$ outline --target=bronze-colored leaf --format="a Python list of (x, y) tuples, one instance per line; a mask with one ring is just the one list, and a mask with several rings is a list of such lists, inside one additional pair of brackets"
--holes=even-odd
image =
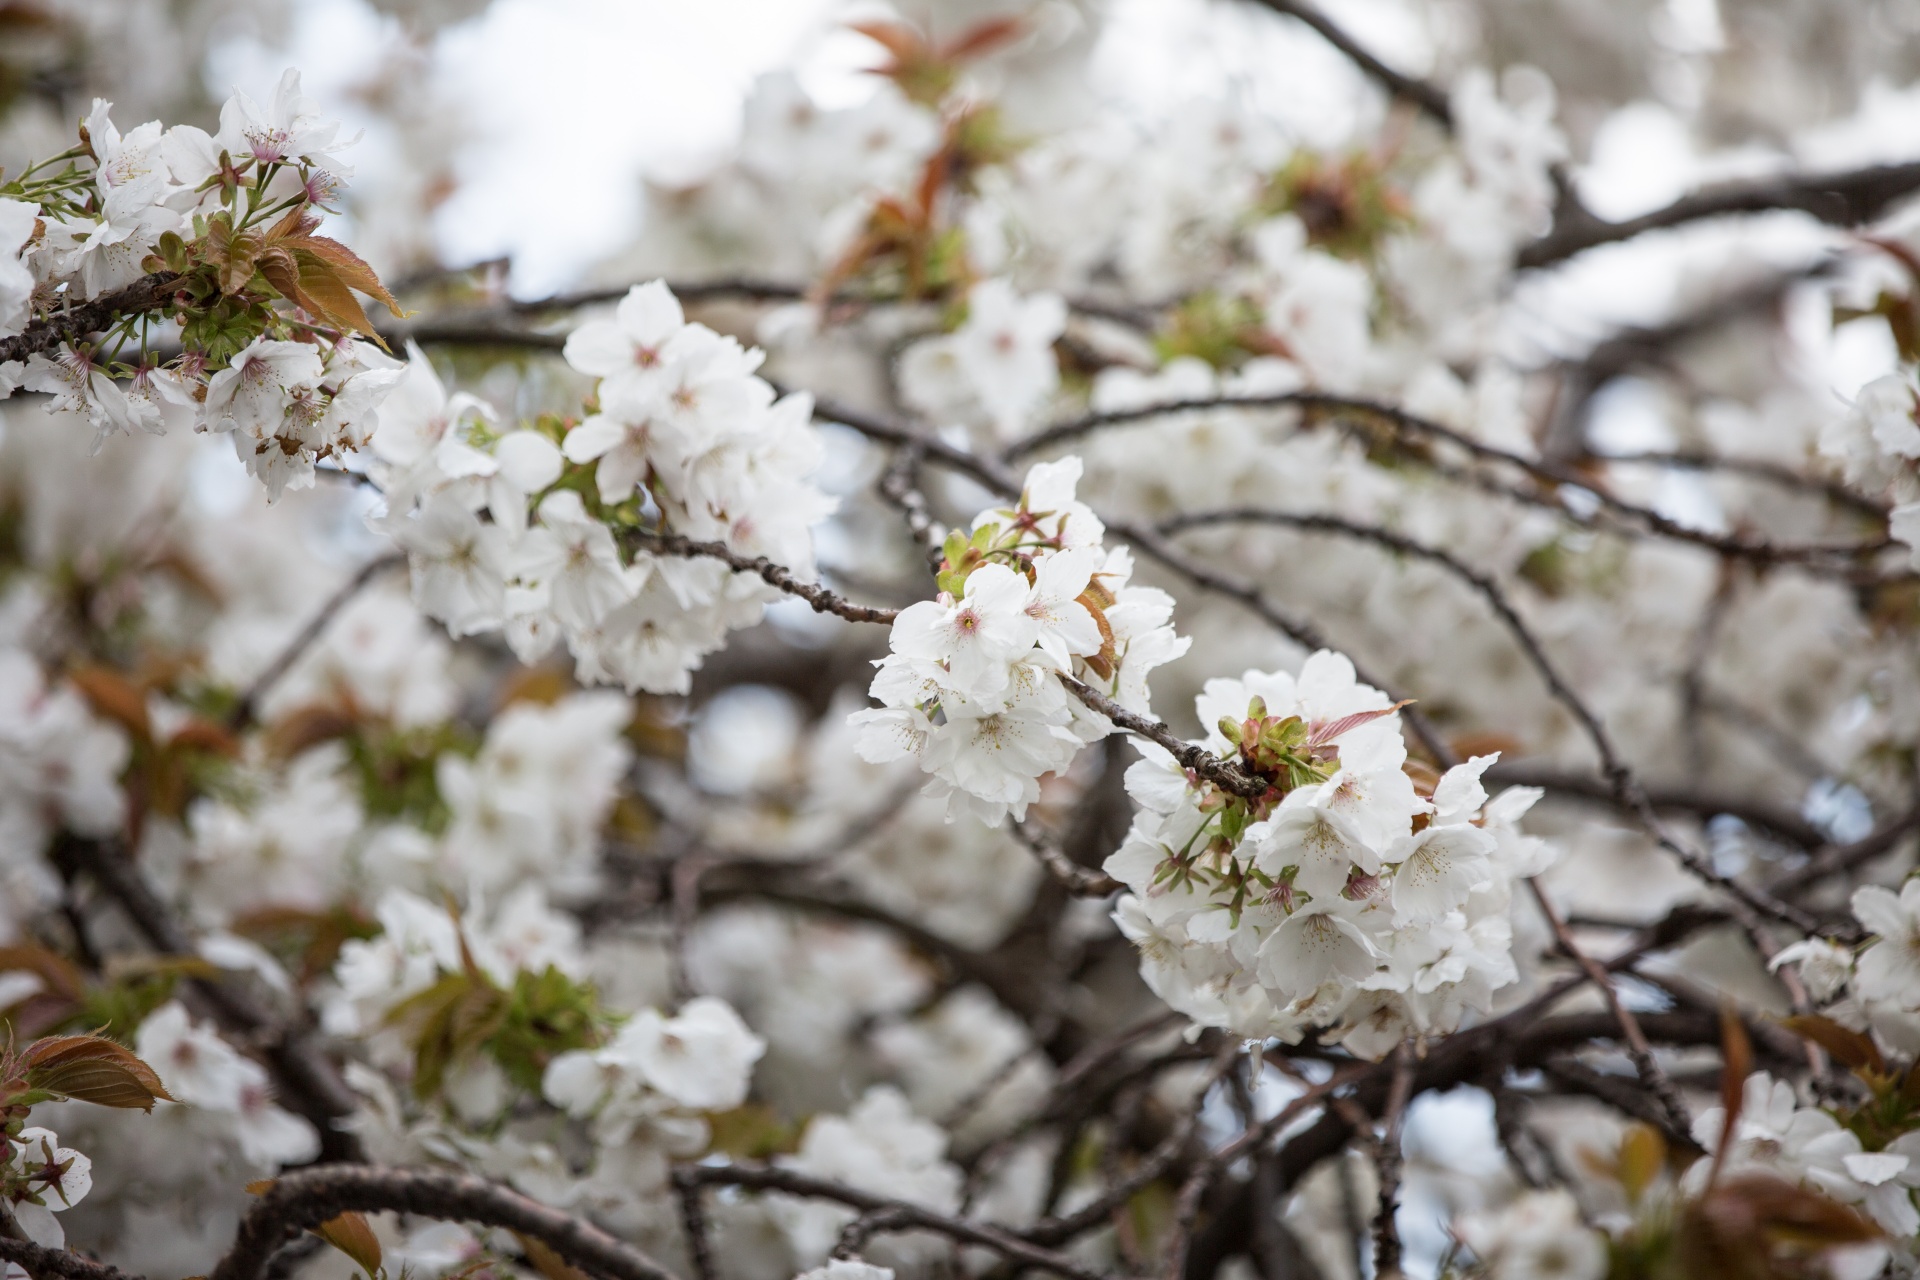
[(237, 757), (240, 749), (237, 739), (223, 727), (197, 715), (189, 720), (169, 738), (169, 745), (176, 748), (196, 750), (229, 758)]
[(287, 760), (320, 743), (351, 735), (358, 726), (355, 717), (337, 706), (316, 703), (300, 707), (277, 719), (267, 736), (269, 752), (276, 759)]
[(941, 58), (957, 61), (965, 61), (986, 55), (1025, 35), (1028, 23), (1020, 17), (1009, 16), (987, 19), (962, 32), (939, 50)]
[(28, 1069), (26, 1079), (31, 1087), (73, 1099), (116, 1108), (133, 1108), (150, 1111), (155, 1100), (174, 1100), (151, 1067), (122, 1045), (95, 1035), (75, 1035), (42, 1039), (29, 1046), (22, 1059)]
[(79, 969), (64, 957), (46, 948), (30, 944), (0, 947), (0, 972), (29, 972), (39, 977), (47, 991), (69, 1000), (78, 1000), (85, 994), (85, 979)]
[(88, 664), (74, 666), (67, 673), (67, 677), (83, 695), (96, 714), (114, 721), (142, 740), (151, 740), (151, 728), (144, 691), (124, 675), (104, 666)]
[(303, 246), (293, 251), (297, 266), (296, 294), (300, 305), (330, 327), (371, 337), (377, 336), (370, 321), (348, 283), (331, 264)]
[(1735, 1135), (1744, 1101), (1744, 1085), (1752, 1069), (1752, 1050), (1748, 1036), (1732, 1002), (1722, 1004), (1720, 1021), (1723, 1058), (1723, 1068), (1720, 1081), (1723, 1121), (1713, 1157), (1708, 1183), (1710, 1188), (1722, 1170)]
[(256, 269), (282, 296), (298, 305), (312, 310), (301, 291), (298, 266), (292, 254), (283, 247), (275, 246), (263, 252), (256, 261)]
[(1854, 1071), (1869, 1070), (1877, 1074), (1884, 1074), (1885, 1063), (1877, 1047), (1869, 1036), (1846, 1027), (1823, 1015), (1809, 1014), (1781, 1018), (1781, 1025), (1824, 1049), (1837, 1061)]
[(335, 276), (351, 287), (381, 302), (397, 318), (404, 318), (408, 315), (370, 266), (348, 247), (327, 237), (303, 235), (287, 239), (289, 246), (313, 255), (327, 264)]
[(369, 1278), (382, 1275), (383, 1261), (382, 1246), (364, 1215), (354, 1211), (346, 1211), (312, 1229), (314, 1234), (354, 1261)]
[(548, 1245), (536, 1238), (514, 1231), (514, 1237), (519, 1244), (528, 1262), (547, 1280), (587, 1280), (586, 1274), (570, 1264)]

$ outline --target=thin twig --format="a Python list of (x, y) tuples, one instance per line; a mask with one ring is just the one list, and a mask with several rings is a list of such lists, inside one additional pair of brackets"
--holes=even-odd
[(1373, 1221), (1374, 1251), (1374, 1275), (1381, 1280), (1398, 1280), (1403, 1274), (1401, 1266), (1402, 1244), (1397, 1225), (1397, 1204), (1403, 1164), (1402, 1141), (1405, 1120), (1414, 1080), (1414, 1056), (1411, 1041), (1402, 1041), (1392, 1056), (1393, 1070), (1384, 1119), (1384, 1130), (1375, 1150), (1375, 1162), (1378, 1175), (1378, 1210)]
[(1120, 728), (1152, 741), (1167, 751), (1184, 767), (1227, 791), (1251, 799), (1258, 799), (1269, 793), (1269, 784), (1246, 773), (1237, 766), (1223, 761), (1199, 746), (1180, 739), (1164, 723), (1128, 710), (1075, 677), (1062, 673), (1058, 677), (1063, 685), (1090, 709), (1104, 716)]
[(1444, 127), (1451, 128), (1453, 123), (1448, 96), (1443, 90), (1429, 83), (1391, 68), (1360, 45), (1307, 0), (1253, 0), (1258, 4), (1275, 12), (1292, 17), (1310, 27), (1370, 78), (1379, 84), (1391, 95), (1413, 104)]
[(46, 1247), (26, 1241), (0, 1237), (0, 1261), (18, 1265), (36, 1280), (143, 1280), (106, 1263), (97, 1262), (65, 1249)]
[[(311, 1122), (319, 1132), (323, 1159), (356, 1160), (363, 1158), (357, 1137), (337, 1124), (357, 1111), (357, 1100), (312, 1033), (281, 1022), (259, 1005), (245, 989), (229, 979), (192, 979), (193, 988), (201, 993), (221, 1026), (259, 1054), (275, 1078), (283, 1101)], [(198, 954), (191, 937), (122, 849), (107, 843), (62, 837), (53, 856), (67, 859), (84, 871), (120, 906), (147, 942), (162, 954), (178, 956)]]
[[(1107, 1280), (1069, 1258), (1004, 1229), (951, 1216), (924, 1207), (879, 1196), (839, 1183), (775, 1167), (728, 1164), (684, 1166), (685, 1178), (702, 1185), (734, 1186), (749, 1190), (772, 1191), (833, 1201), (863, 1213), (888, 1212), (891, 1225), (929, 1230), (964, 1243), (983, 1246), (1014, 1262), (1077, 1280)], [(227, 1280), (217, 1275), (211, 1280)]]
[(1029, 824), (1016, 822), (1011, 829), (1017, 840), (1030, 851), (1061, 886), (1075, 896), (1103, 898), (1126, 887), (1123, 883), (1101, 872), (1073, 863), (1059, 847), (1036, 832)]
[(366, 586), (383, 573), (406, 563), (406, 557), (398, 552), (375, 557), (366, 563), (330, 597), (247, 688), (227, 717), (227, 729), (238, 733), (252, 725), (266, 696), (319, 638), (335, 618)]
[(1807, 213), (1832, 226), (1853, 226), (1876, 220), (1891, 206), (1920, 190), (1920, 161), (1818, 175), (1796, 174), (1719, 184), (1691, 192), (1658, 209), (1615, 223), (1590, 216), (1556, 228), (1522, 249), (1516, 260), (1525, 269), (1549, 266), (1591, 248), (1636, 237), (1647, 232), (1727, 215), (1792, 210)]
[(806, 601), (816, 612), (833, 614), (849, 621), (890, 624), (899, 614), (900, 610), (861, 605), (848, 601), (820, 585), (799, 579), (791, 570), (764, 557), (745, 557), (734, 552), (722, 543), (697, 541), (680, 535), (636, 529), (627, 531), (622, 535), (653, 552), (691, 558), (710, 558), (722, 561), (737, 571), (756, 574), (773, 587)]
[[(1390, 403), (1358, 397), (1303, 390), (1252, 396), (1205, 397), (1091, 413), (1053, 425), (1009, 445), (1002, 455), (1007, 462), (1102, 429), (1186, 413), (1287, 408), (1360, 416), (1409, 434), (1446, 442), (1483, 461), (1515, 467), (1551, 490), (1567, 485), (1590, 494), (1598, 505), (1661, 536), (1704, 546), (1719, 553), (1761, 563), (1797, 563), (1861, 557), (1877, 553), (1890, 545), (1887, 540), (1830, 544), (1783, 545), (1719, 535), (1682, 524), (1650, 508), (1629, 503), (1596, 487), (1592, 478), (1560, 464), (1529, 458), (1489, 445), (1451, 427), (1408, 412)], [(1548, 504), (1565, 511), (1565, 499)]]
[(1657, 1062), (1643, 1028), (1621, 1000), (1610, 974), (1579, 946), (1536, 877), (1528, 877), (1526, 882), (1538, 907), (1560, 946), (1587, 974), (1594, 983), (1620, 1028), (1641, 1081), (1659, 1102), (1674, 1130), (1687, 1132), (1692, 1119), (1676, 1088)]
[(696, 1280), (719, 1280), (718, 1272), (713, 1258), (703, 1203), (703, 1188), (699, 1183), (685, 1177), (682, 1170), (674, 1169), (671, 1178), (680, 1207), (681, 1222)]

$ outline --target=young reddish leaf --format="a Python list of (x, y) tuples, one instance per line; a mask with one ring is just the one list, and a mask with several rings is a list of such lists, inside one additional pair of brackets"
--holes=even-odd
[(985, 20), (961, 33), (939, 50), (938, 56), (945, 60), (962, 62), (983, 56), (1014, 41), (1026, 32), (1026, 23), (1019, 17), (1008, 16)]
[(104, 666), (88, 664), (76, 666), (68, 671), (68, 678), (80, 691), (97, 715), (114, 721), (142, 740), (150, 740), (151, 728), (144, 692), (124, 675)]
[(547, 1280), (587, 1280), (586, 1274), (570, 1264), (548, 1245), (536, 1238), (515, 1231), (514, 1236), (529, 1263)]
[(304, 308), (330, 327), (377, 338), (370, 320), (348, 284), (330, 263), (303, 245), (293, 250), (297, 268), (297, 285), (294, 296)]
[(1312, 726), (1307, 743), (1309, 749), (1316, 749), (1358, 727), (1394, 713), (1412, 703), (1414, 699), (1404, 699), (1387, 708), (1357, 712)]
[(283, 297), (309, 310), (314, 309), (302, 293), (300, 286), (298, 266), (290, 252), (283, 247), (275, 246), (262, 253), (256, 263), (256, 269)]
[(354, 1211), (346, 1211), (312, 1229), (314, 1234), (354, 1261), (369, 1278), (382, 1275), (383, 1259), (382, 1246), (364, 1215)]
[(1856, 1072), (1865, 1069), (1881, 1075), (1885, 1072), (1885, 1061), (1870, 1036), (1847, 1028), (1827, 1017), (1812, 1014), (1787, 1017), (1781, 1020), (1781, 1025), (1824, 1049), (1837, 1061)]
[(407, 314), (370, 266), (345, 245), (326, 237), (303, 235), (288, 238), (287, 243), (298, 254), (302, 251), (312, 254), (331, 268), (334, 275), (346, 284), (380, 301), (397, 318), (405, 318)]
[(896, 65), (925, 58), (929, 52), (928, 47), (917, 31), (903, 23), (877, 20), (851, 22), (847, 24), (850, 29), (882, 45), (892, 56)]
[(308, 206), (302, 204), (290, 209), (277, 224), (266, 233), (265, 240), (267, 244), (272, 245), (288, 237), (305, 234), (318, 224), (318, 220), (311, 217)]
[(238, 741), (223, 727), (202, 717), (192, 717), (168, 740), (171, 747), (198, 750), (231, 758), (238, 756), (240, 749)]
[(78, 1100), (116, 1108), (136, 1108), (149, 1112), (155, 1100), (174, 1100), (150, 1066), (120, 1044), (97, 1036), (76, 1035), (43, 1039), (28, 1047), (21, 1061), (27, 1066), (26, 1081), (34, 1088)]
[(1721, 1098), (1724, 1114), (1720, 1136), (1714, 1153), (1707, 1186), (1713, 1186), (1726, 1160), (1735, 1135), (1744, 1100), (1744, 1084), (1752, 1069), (1752, 1053), (1750, 1041), (1735, 1009), (1729, 1001), (1721, 1007), (1721, 1034), (1723, 1053), (1723, 1070), (1721, 1080)]
[(39, 977), (47, 991), (70, 1000), (78, 1000), (85, 994), (85, 980), (80, 970), (64, 957), (43, 947), (30, 944), (0, 947), (0, 972), (29, 972)]

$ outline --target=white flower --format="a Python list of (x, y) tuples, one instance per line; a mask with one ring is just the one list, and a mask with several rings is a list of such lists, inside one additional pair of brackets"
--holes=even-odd
[(1783, 948), (1769, 961), (1769, 969), (1777, 971), (1783, 964), (1798, 963), (1801, 977), (1811, 997), (1820, 1002), (1829, 1001), (1845, 988), (1853, 973), (1854, 955), (1849, 949), (1823, 938), (1810, 937)]
[(179, 1105), (226, 1116), (230, 1134), (243, 1159), (256, 1168), (271, 1169), (312, 1160), (319, 1152), (319, 1137), (308, 1122), (274, 1104), (266, 1068), (239, 1053), (209, 1027), (194, 1025), (178, 1001), (170, 1001), (145, 1019), (135, 1037), (135, 1052), (157, 1072)]
[(450, 632), (457, 637), (499, 627), (503, 616), (509, 552), (505, 530), (484, 524), (452, 495), (435, 496), (411, 517), (387, 522), (386, 529), (409, 557), (413, 601), (423, 612), (446, 623)]
[(728, 1003), (705, 995), (689, 1001), (669, 1020), (650, 1009), (638, 1014), (615, 1038), (619, 1053), (629, 1057), (650, 1085), (682, 1106), (699, 1110), (725, 1110), (742, 1104), (747, 1094), (752, 1064), (764, 1054), (765, 1042), (750, 1032)]
[(1071, 657), (1099, 653), (1103, 637), (1094, 616), (1079, 599), (1086, 591), (1094, 570), (1102, 564), (1105, 558), (1092, 546), (1066, 549), (1040, 558), (1035, 564), (1035, 579), (1024, 611), (1039, 625), (1035, 643), (1064, 670), (1071, 670)]
[(1858, 957), (1853, 980), (1854, 991), (1864, 1000), (1889, 1002), (1904, 1010), (1920, 1009), (1920, 879), (1908, 879), (1898, 896), (1880, 886), (1865, 886), (1855, 891), (1851, 903), (1853, 912), (1863, 927), (1878, 937)]
[(581, 372), (610, 381), (622, 393), (636, 383), (641, 384), (659, 367), (666, 342), (685, 326), (682, 307), (663, 281), (656, 280), (631, 287), (617, 308), (614, 320), (594, 320), (581, 324), (567, 338), (564, 355), (569, 364)]
[(1353, 920), (1357, 905), (1337, 896), (1320, 899), (1294, 912), (1260, 944), (1258, 956), (1259, 975), (1263, 984), (1294, 997), (1310, 994), (1322, 984), (1337, 977), (1356, 981), (1373, 973), (1378, 963), (1378, 948)]
[(1003, 692), (1010, 680), (1010, 666), (1033, 647), (1040, 624), (1026, 612), (1028, 585), (1022, 577), (1004, 565), (989, 563), (976, 568), (968, 577), (960, 600), (922, 601), (906, 608), (894, 621), (890, 643), (895, 653), (907, 658), (944, 664), (953, 689), (966, 698), (986, 699)]
[(801, 1273), (795, 1280), (894, 1280), (895, 1272), (891, 1268), (875, 1266), (859, 1260), (832, 1258), (824, 1265)]
[(27, 360), (21, 384), (29, 389), (51, 394), (55, 397), (48, 407), (50, 412), (85, 413), (95, 429), (92, 450), (97, 453), (109, 435), (114, 433), (129, 434), (134, 418), (124, 390), (95, 363), (91, 352), (76, 349), (70, 345), (62, 348), (54, 359), (37, 353)]
[(1399, 864), (1393, 878), (1392, 897), (1397, 922), (1431, 921), (1459, 908), (1471, 892), (1491, 885), (1494, 837), (1481, 829), (1465, 825), (1432, 825), (1402, 842), (1390, 857)]
[(1344, 889), (1355, 866), (1366, 876), (1380, 873), (1381, 859), (1352, 820), (1319, 802), (1338, 794), (1325, 786), (1306, 786), (1290, 791), (1272, 817), (1248, 829), (1245, 838), (1261, 871), (1276, 876), (1290, 865), (1299, 868), (1294, 883), (1317, 900), (1336, 896)]
[(234, 356), (228, 367), (211, 376), (203, 406), (203, 419), (208, 429), (218, 432), (241, 431), (258, 438), (276, 436), (286, 422), (295, 394), (315, 388), (323, 374), (322, 356), (312, 344), (270, 339), (260, 336)]
[(529, 530), (513, 556), (514, 573), (524, 581), (542, 586), (548, 594), (549, 605), (562, 625), (573, 631), (588, 629), (634, 595), (639, 584), (630, 582), (607, 525), (589, 516), (578, 493), (562, 489), (546, 496), (538, 510), (540, 526)]
[(322, 118), (315, 103), (301, 92), (300, 72), (289, 68), (278, 82), (270, 107), (263, 108), (244, 92), (236, 92), (222, 107), (219, 133), (215, 136), (213, 151), (229, 150), (236, 160), (250, 156), (260, 164), (304, 164), (320, 167), (343, 179), (351, 174), (332, 154), (335, 149), (351, 144), (353, 140), (337, 141), (339, 123)]
[(18, 1189), (5, 1207), (28, 1240), (43, 1247), (60, 1248), (65, 1244), (65, 1232), (54, 1215), (77, 1204), (92, 1189), (91, 1159), (78, 1151), (59, 1146), (56, 1134), (41, 1126), (26, 1126), (11, 1140), (7, 1169), (11, 1179), (18, 1179)]
[(14, 199), (0, 199), (0, 337), (9, 337), (20, 333), (31, 320), (30, 300), (36, 282), (32, 272), (19, 255), (34, 234), (40, 208), (36, 204)]

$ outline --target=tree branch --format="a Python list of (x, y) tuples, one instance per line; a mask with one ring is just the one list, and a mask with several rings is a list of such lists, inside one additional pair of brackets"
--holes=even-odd
[(1401, 432), (1451, 444), (1479, 460), (1518, 468), (1546, 489), (1546, 494), (1534, 497), (1507, 489), (1508, 496), (1569, 512), (1560, 486), (1582, 489), (1611, 514), (1661, 536), (1702, 546), (1723, 555), (1763, 564), (1828, 562), (1872, 555), (1891, 545), (1887, 540), (1830, 544), (1783, 545), (1716, 534), (1676, 522), (1656, 511), (1621, 500), (1596, 485), (1592, 477), (1556, 463), (1532, 459), (1485, 444), (1460, 431), (1380, 401), (1313, 391), (1295, 391), (1247, 397), (1206, 397), (1083, 415), (1048, 427), (1008, 446), (1002, 456), (1008, 462), (1102, 429), (1191, 412), (1270, 409), (1288, 407), (1364, 417)]
[[(312, 1033), (282, 1024), (238, 985), (225, 979), (192, 979), (194, 987), (205, 997), (219, 1024), (260, 1053), (280, 1087), (283, 1101), (314, 1125), (319, 1134), (323, 1160), (362, 1160), (359, 1139), (335, 1124), (355, 1112), (358, 1102)], [(115, 845), (64, 836), (55, 847), (54, 858), (66, 858), (85, 872), (121, 907), (150, 945), (163, 954), (181, 956), (198, 954), (192, 939), (141, 874)]]
[(117, 317), (160, 310), (172, 301), (179, 275), (169, 270), (148, 275), (118, 290), (50, 314), (31, 323), (19, 335), (0, 339), (0, 363), (24, 359), (35, 354), (41, 354), (105, 328)]
[[(1826, 835), (1793, 811), (1763, 801), (1710, 791), (1681, 788), (1647, 788), (1647, 800), (1656, 810), (1694, 814), (1703, 819), (1725, 814), (1807, 849), (1825, 844)], [(1536, 786), (1552, 794), (1618, 807), (1618, 798), (1606, 780), (1523, 761), (1502, 761), (1489, 768), (1485, 780), (1501, 786)]]
[(1313, 30), (1391, 95), (1413, 105), (1450, 130), (1453, 123), (1448, 95), (1438, 87), (1389, 67), (1359, 44), (1307, 0), (1252, 0), (1257, 4), (1274, 12), (1294, 18)]
[(1719, 184), (1692, 192), (1659, 209), (1618, 223), (1587, 216), (1570, 220), (1520, 250), (1516, 263), (1525, 269), (1552, 265), (1596, 246), (1626, 240), (1648, 232), (1721, 216), (1789, 210), (1807, 213), (1830, 225), (1848, 227), (1874, 221), (1897, 202), (1920, 190), (1920, 161), (1820, 175), (1785, 174), (1770, 178)]
[(254, 724), (261, 703), (266, 696), (320, 637), (338, 614), (357, 594), (382, 573), (405, 564), (407, 558), (401, 553), (389, 553), (368, 561), (332, 595), (247, 688), (228, 715), (226, 728), (238, 733)]
[(756, 574), (773, 587), (804, 600), (817, 612), (833, 614), (849, 621), (890, 624), (899, 614), (900, 610), (855, 604), (816, 584), (801, 580), (789, 569), (765, 558), (740, 556), (721, 543), (696, 541), (680, 535), (635, 529), (625, 531), (622, 535), (656, 553), (691, 558), (712, 558), (724, 562), (737, 571)]
[(435, 1170), (332, 1165), (291, 1172), (278, 1178), (248, 1211), (226, 1256), (217, 1265), (209, 1280), (260, 1280), (271, 1256), (282, 1244), (344, 1212), (392, 1211), (503, 1228), (541, 1241), (567, 1260), (609, 1280), (678, 1280), (675, 1274), (644, 1253), (587, 1222), (541, 1204), (506, 1187), (471, 1175)]
[[(915, 1228), (933, 1231), (956, 1241), (987, 1247), (1010, 1261), (1076, 1280), (1108, 1280), (1069, 1258), (1001, 1228), (953, 1217), (921, 1206), (878, 1196), (843, 1184), (775, 1167), (732, 1164), (684, 1166), (685, 1179), (700, 1185), (730, 1186), (829, 1200), (869, 1215), (884, 1214), (888, 1229)], [(211, 1280), (229, 1280), (216, 1274)]]
[(65, 1249), (50, 1248), (22, 1240), (0, 1237), (0, 1261), (18, 1265), (36, 1280), (143, 1280), (113, 1266), (92, 1260)]
[(1106, 717), (1118, 727), (1154, 742), (1166, 750), (1187, 769), (1227, 791), (1251, 799), (1260, 799), (1270, 790), (1267, 783), (1246, 773), (1236, 765), (1223, 761), (1196, 745), (1180, 739), (1164, 723), (1130, 711), (1071, 675), (1060, 673), (1058, 677), (1064, 686), (1090, 709)]

